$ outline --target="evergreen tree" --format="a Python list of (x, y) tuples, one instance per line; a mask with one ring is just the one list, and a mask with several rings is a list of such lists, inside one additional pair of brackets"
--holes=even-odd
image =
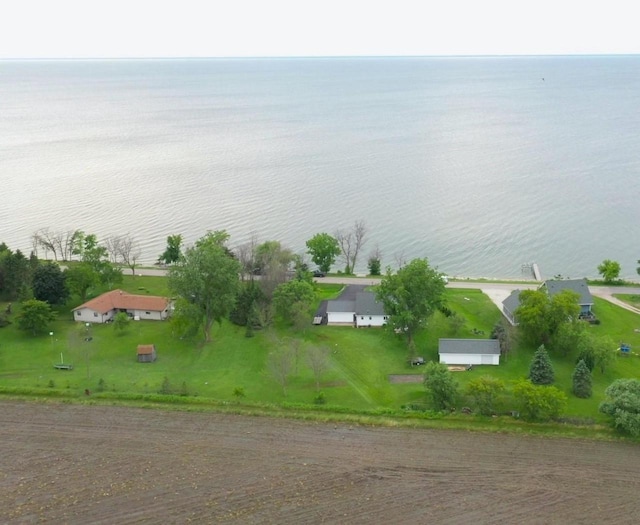
[(551, 385), (554, 381), (554, 372), (552, 364), (544, 345), (541, 345), (535, 353), (531, 363), (528, 377), (534, 385)]
[(580, 398), (589, 398), (592, 394), (592, 379), (590, 371), (584, 360), (580, 360), (576, 366), (572, 374), (573, 386), (573, 394)]

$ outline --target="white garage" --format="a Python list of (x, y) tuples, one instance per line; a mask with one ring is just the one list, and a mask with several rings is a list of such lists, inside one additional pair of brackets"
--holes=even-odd
[(328, 301), (327, 308), (327, 321), (329, 325), (354, 325), (355, 307), (355, 301), (343, 300), (334, 300)]
[(439, 362), (451, 365), (499, 365), (500, 349), (498, 341), (493, 339), (449, 339), (443, 338), (439, 340)]

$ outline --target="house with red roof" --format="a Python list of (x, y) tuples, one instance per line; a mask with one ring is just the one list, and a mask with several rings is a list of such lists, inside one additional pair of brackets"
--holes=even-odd
[(97, 323), (105, 323), (111, 321), (116, 314), (122, 312), (137, 320), (163, 320), (167, 318), (170, 311), (171, 301), (166, 297), (130, 294), (121, 290), (113, 290), (90, 300), (83, 304), (73, 309), (74, 320), (82, 322)]

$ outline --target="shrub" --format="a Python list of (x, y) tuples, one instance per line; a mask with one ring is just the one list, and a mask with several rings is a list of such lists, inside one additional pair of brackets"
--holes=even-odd
[(425, 366), (424, 381), (424, 386), (433, 405), (438, 410), (445, 410), (450, 408), (454, 405), (457, 394), (458, 385), (445, 364), (434, 362), (430, 362)]
[(606, 400), (599, 407), (600, 412), (608, 415), (613, 418), (613, 426), (617, 429), (636, 437), (640, 436), (640, 380), (634, 379), (618, 379), (611, 384), (605, 391)]
[(326, 398), (324, 393), (323, 392), (319, 392), (314, 398), (314, 404), (318, 405), (322, 405), (326, 404)]
[(527, 380), (521, 380), (514, 385), (513, 393), (523, 418), (532, 421), (542, 421), (557, 418), (565, 407), (567, 402), (567, 398), (565, 394), (558, 389), (552, 386), (538, 386)]

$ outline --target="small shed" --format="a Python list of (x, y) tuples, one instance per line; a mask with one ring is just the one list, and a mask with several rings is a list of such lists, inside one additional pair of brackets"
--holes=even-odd
[(138, 362), (153, 362), (156, 360), (157, 356), (156, 352), (155, 345), (151, 344), (145, 345), (138, 345), (137, 350), (137, 358)]
[(439, 340), (439, 362), (451, 365), (499, 365), (500, 351), (499, 342), (494, 339), (446, 339), (444, 338)]

